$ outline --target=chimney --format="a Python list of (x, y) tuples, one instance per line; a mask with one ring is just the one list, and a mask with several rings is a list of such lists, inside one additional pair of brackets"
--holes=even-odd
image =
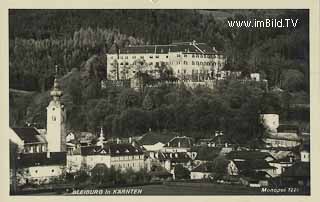
[(159, 158), (159, 153), (157, 151), (155, 154), (155, 158), (159, 159), (157, 158)]
[(132, 143), (132, 137), (129, 137), (129, 143)]
[(175, 153), (175, 157), (178, 158), (178, 153)]
[(48, 159), (52, 156), (51, 155), (50, 151), (47, 151), (46, 155), (47, 153), (47, 157)]
[(118, 138), (116, 138), (116, 143), (119, 144), (120, 144), (120, 139)]
[(178, 146), (180, 149), (181, 145), (180, 140), (178, 143)]

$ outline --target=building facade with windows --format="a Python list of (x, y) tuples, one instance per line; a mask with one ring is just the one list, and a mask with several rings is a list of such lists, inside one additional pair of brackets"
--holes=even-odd
[(223, 55), (214, 48), (204, 43), (198, 43), (193, 41), (191, 42), (184, 42), (174, 43), (167, 45), (151, 45), (129, 46), (107, 54), (107, 78), (110, 80), (128, 79), (133, 77), (133, 76), (138, 70), (132, 67), (138, 62), (144, 61), (143, 62), (147, 70), (151, 75), (157, 76), (157, 66), (165, 65), (172, 68), (173, 75), (182, 80), (192, 80), (196, 81), (207, 80), (219, 76), (219, 72), (224, 67), (226, 59)]
[(135, 171), (138, 171), (145, 168), (144, 161), (144, 153), (140, 148), (132, 146), (131, 144), (126, 144), (109, 143), (99, 146), (91, 146), (81, 147), (80, 152), (72, 155), (67, 155), (67, 172), (71, 173), (79, 171), (82, 168), (89, 172), (91, 170), (98, 164), (103, 164), (109, 168), (113, 166), (115, 168), (123, 171), (127, 169), (131, 169)]

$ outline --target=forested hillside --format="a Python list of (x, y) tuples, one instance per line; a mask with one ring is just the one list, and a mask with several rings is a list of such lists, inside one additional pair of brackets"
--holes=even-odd
[[(309, 23), (307, 10), (163, 10), (9, 10), (10, 38), (10, 88), (37, 92), (30, 100), (29, 96), (21, 105), (21, 97), (11, 94), (10, 99), (10, 125), (15, 126), (22, 126), (26, 120), (38, 123), (45, 128), (45, 107), (49, 100), (48, 91), (52, 85), (55, 65), (59, 65), (59, 73), (63, 76), (62, 83), (66, 92), (63, 98), (68, 109), (68, 129), (96, 131), (100, 124), (104, 126), (110, 135), (138, 135), (151, 128), (155, 130), (174, 130), (183, 133), (196, 131), (205, 135), (216, 129), (223, 129), (233, 136), (238, 132), (247, 135), (248, 124), (257, 119), (257, 113), (265, 111), (275, 111), (281, 113), (284, 119), (289, 119), (290, 104), (309, 104)], [(105, 55), (116, 44), (121, 47), (131, 44), (166, 44), (176, 41), (191, 41), (193, 40), (207, 43), (225, 54), (230, 68), (248, 72), (259, 72), (269, 83), (270, 88), (276, 86), (284, 89), (283, 93), (271, 93), (265, 94), (258, 89), (248, 89), (243, 85), (227, 84), (216, 92), (207, 92), (208, 89), (182, 92), (193, 95), (181, 102), (177, 100), (182, 88), (151, 90), (142, 94), (138, 94), (128, 89), (100, 89), (100, 80), (105, 77), (106, 68)], [(231, 28), (227, 26), (227, 20), (236, 19), (264, 19), (269, 17), (276, 18), (299, 18), (297, 28)], [(254, 125), (250, 134), (255, 134), (260, 126)], [(244, 122), (236, 127), (229, 127), (237, 121)]]

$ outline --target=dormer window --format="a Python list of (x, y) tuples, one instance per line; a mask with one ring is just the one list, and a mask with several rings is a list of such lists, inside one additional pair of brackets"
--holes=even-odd
[(116, 153), (120, 153), (120, 151), (118, 150), (116, 150)]
[(124, 151), (127, 153), (129, 153), (129, 150), (127, 149)]

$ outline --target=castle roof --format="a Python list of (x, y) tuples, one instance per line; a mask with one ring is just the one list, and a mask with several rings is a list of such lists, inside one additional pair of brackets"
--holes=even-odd
[[(120, 53), (127, 54), (166, 54), (170, 52), (178, 52), (189, 53), (210, 54), (218, 54), (218, 51), (208, 45), (204, 43), (188, 42), (176, 42), (178, 43), (174, 43), (166, 45), (145, 45), (131, 46), (125, 47), (120, 49)], [(115, 50), (111, 50), (110, 54), (116, 54)]]

